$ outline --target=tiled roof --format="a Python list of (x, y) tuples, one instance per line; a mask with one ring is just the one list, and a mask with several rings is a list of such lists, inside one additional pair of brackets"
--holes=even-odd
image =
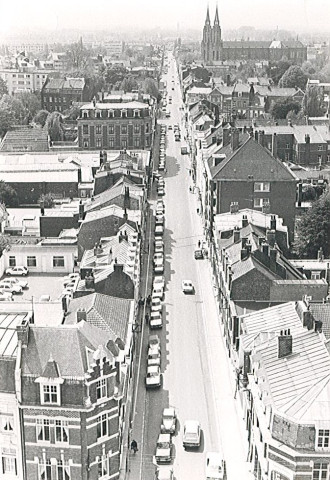
[[(112, 205), (102, 209), (90, 212), (87, 213), (83, 223), (87, 223), (90, 222), (113, 215), (124, 219), (124, 209), (116, 205)], [(141, 217), (141, 211), (127, 210), (127, 218), (129, 221), (136, 222), (140, 225)]]
[(7, 132), (0, 146), (0, 151), (7, 152), (24, 152), (28, 151), (35, 152), (45, 152), (49, 151), (49, 144), (48, 133), (46, 129), (37, 127), (33, 128), (28, 127), (24, 127), (16, 130), (12, 130)]
[[(23, 375), (34, 375), (38, 377), (42, 376), (50, 357), (56, 362), (61, 377), (76, 377), (83, 378), (88, 368), (87, 353), (87, 349), (95, 351), (100, 345), (104, 347), (105, 352), (107, 352), (106, 344), (111, 338), (111, 334), (108, 335), (103, 331), (86, 322), (82, 321), (78, 324), (72, 325), (62, 325), (59, 327), (40, 327), (30, 326), (28, 348), (22, 350), (22, 359), (21, 363)], [(108, 351), (108, 357), (111, 358), (111, 353)]]
[(123, 182), (115, 185), (101, 193), (93, 197), (93, 200), (85, 204), (85, 212), (102, 208), (102, 206), (112, 200), (125, 195), (125, 188), (128, 187), (129, 189), (129, 194), (130, 198), (139, 200), (143, 193), (140, 187), (135, 184)]
[(252, 48), (250, 49), (257, 48), (269, 48), (271, 43), (270, 41), (254, 41), (236, 40), (234, 41), (224, 41), (223, 43), (223, 47), (224, 49), (229, 48)]
[[(266, 181), (296, 181), (296, 177), (292, 173), (281, 161), (273, 156), (270, 151), (259, 144), (251, 136), (233, 152), (230, 145), (223, 147), (218, 153), (226, 153), (226, 159), (218, 165), (210, 168), (213, 178), (219, 180), (235, 180), (242, 179), (247, 180), (249, 175), (253, 175), (255, 181), (259, 180)], [(212, 159), (209, 159), (209, 166)]]
[(50, 90), (57, 89), (55, 90), (62, 89), (83, 90), (83, 89), (85, 85), (85, 79), (83, 78), (51, 78), (44, 88), (45, 91)]
[(71, 300), (69, 307), (69, 311), (64, 324), (72, 324), (76, 323), (77, 310), (81, 309), (85, 309), (87, 313), (87, 322), (102, 330), (110, 333), (114, 340), (120, 338), (125, 344), (127, 336), (130, 314), (132, 306), (132, 300), (114, 297), (97, 293), (93, 293), (82, 297)]

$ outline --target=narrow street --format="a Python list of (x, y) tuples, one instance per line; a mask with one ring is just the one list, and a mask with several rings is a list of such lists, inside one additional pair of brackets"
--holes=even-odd
[[(174, 437), (173, 468), (176, 480), (205, 479), (205, 460), (207, 452), (222, 451), (227, 465), (227, 478), (231, 480), (252, 479), (247, 462), (247, 441), (239, 401), (234, 399), (234, 377), (233, 368), (228, 360), (222, 337), (213, 290), (211, 273), (208, 260), (194, 260), (194, 252), (199, 240), (203, 240), (203, 231), (200, 217), (197, 213), (197, 195), (190, 192), (191, 180), (189, 173), (190, 163), (189, 156), (180, 154), (181, 142), (175, 142), (173, 130), (167, 130), (167, 141), (165, 187), (165, 231), (164, 235), (165, 251), (165, 307), (164, 324), (162, 330), (151, 332), (158, 334), (161, 340), (163, 383), (161, 390), (146, 391), (144, 385), (146, 363), (145, 354), (148, 331), (144, 337), (135, 413), (133, 418), (132, 435), (138, 442), (139, 450), (136, 455), (130, 454), (130, 480), (148, 480), (154, 478), (155, 467), (152, 462), (157, 439), (160, 429), (163, 407), (172, 406), (176, 408), (178, 419), (177, 430)], [(167, 106), (171, 113), (171, 118), (158, 121), (167, 125), (180, 124), (182, 141), (185, 133), (180, 108), (182, 101), (174, 57), (169, 53), (170, 63), (167, 76), (168, 97), (172, 96), (172, 104)], [(199, 420), (202, 430), (202, 443), (197, 451), (185, 451), (182, 445), (183, 425), (186, 420)], [(191, 280), (195, 287), (195, 295), (184, 295), (180, 283), (185, 279)], [(175, 82), (172, 90), (172, 76)]]

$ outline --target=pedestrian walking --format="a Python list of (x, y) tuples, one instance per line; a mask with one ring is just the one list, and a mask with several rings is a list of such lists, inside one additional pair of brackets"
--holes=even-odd
[(149, 294), (146, 301), (147, 305), (150, 306), (151, 302), (151, 295)]
[(199, 249), (201, 245), (201, 241), (199, 239), (198, 243), (198, 247)]
[(134, 454), (138, 451), (138, 446), (136, 441), (134, 440), (132, 440), (131, 445), (131, 450), (132, 450)]
[(149, 322), (149, 315), (150, 314), (146, 313), (145, 318), (146, 323), (148, 326)]

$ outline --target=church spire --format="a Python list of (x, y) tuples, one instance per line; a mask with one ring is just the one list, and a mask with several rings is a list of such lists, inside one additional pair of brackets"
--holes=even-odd
[(216, 5), (216, 9), (215, 16), (214, 25), (218, 25), (220, 24), (219, 19), (218, 8), (218, 4)]
[(209, 8), (209, 4), (207, 7), (207, 12), (206, 16), (205, 25), (210, 25), (210, 21)]

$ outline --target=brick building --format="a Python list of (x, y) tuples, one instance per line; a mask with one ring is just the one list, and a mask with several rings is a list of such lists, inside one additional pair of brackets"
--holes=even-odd
[(82, 319), (86, 319), (86, 311), (77, 311), (78, 323), (58, 328), (46, 327), (36, 327), (27, 323), (18, 328), (18, 339), (21, 357), (20, 362), (21, 379), (17, 384), (17, 394), (20, 405), (22, 435), (24, 439), (25, 475), (26, 480), (45, 479), (86, 480), (90, 478), (118, 479), (119, 474), (121, 426), (120, 422), (122, 389), (124, 378), (121, 365), (124, 359), (122, 345), (124, 339), (117, 341), (114, 336), (91, 325)]
[(134, 150), (149, 149), (152, 147), (154, 123), (154, 108), (146, 103), (138, 101), (134, 101), (110, 103), (101, 103), (93, 101), (89, 104), (84, 105), (80, 110), (80, 116), (78, 119), (78, 137), (79, 147), (85, 149), (96, 149), (119, 150), (126, 149)]
[(74, 102), (85, 102), (90, 100), (92, 96), (92, 91), (91, 86), (87, 80), (83, 78), (50, 78), (45, 83), (41, 91), (41, 96), (42, 108), (50, 112), (57, 111), (62, 112), (70, 108)]

